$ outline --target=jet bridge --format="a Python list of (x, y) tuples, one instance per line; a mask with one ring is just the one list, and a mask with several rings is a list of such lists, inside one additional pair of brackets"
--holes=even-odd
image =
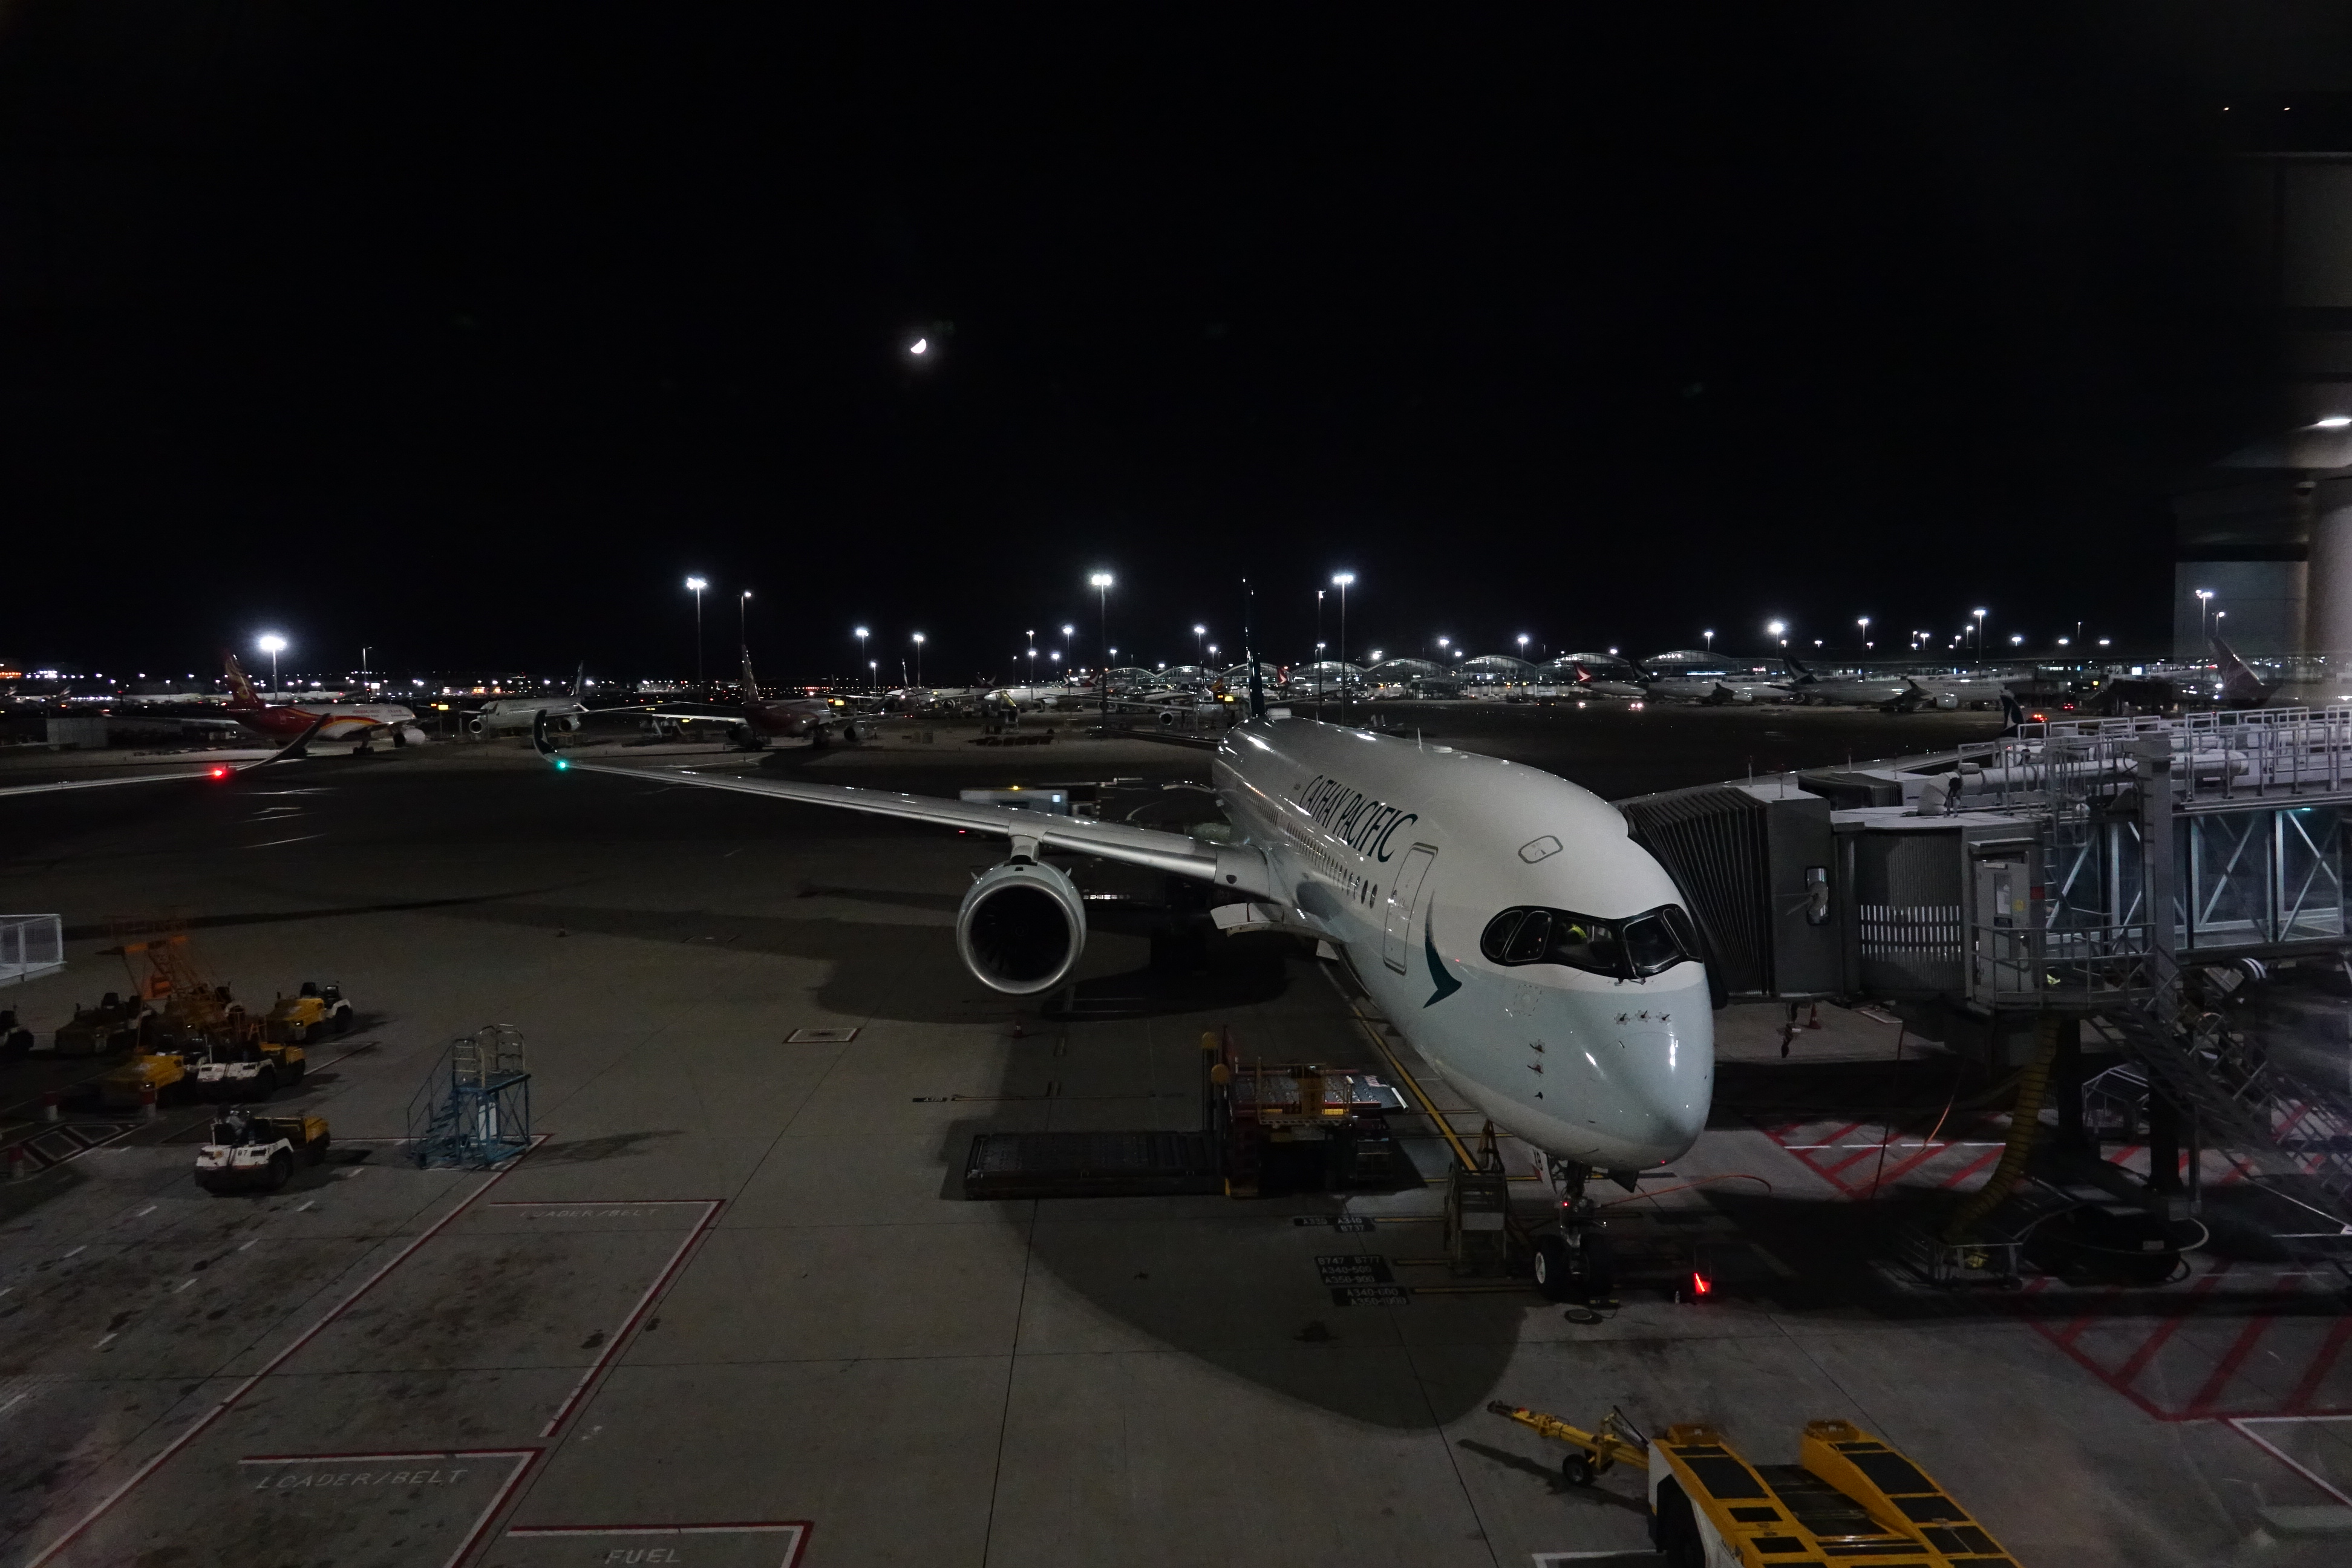
[[(2043, 1050), (2057, 1051), (2062, 1104), (2081, 1098), (2080, 1043), (2100, 1041), (2138, 1066), (2156, 1121), (2235, 1151), (2304, 1199), (2352, 1221), (2352, 1094), (2294, 1070), (2230, 1026), (2210, 1004), (2218, 993), (2284, 964), (2347, 968), (2347, 839), (2352, 837), (2352, 710), (2289, 709), (2020, 725), (2013, 735), (1931, 756), (1673, 792), (1621, 803), (1633, 832), (1678, 880), (1725, 990), (1751, 998), (1865, 997), (1895, 1003), (1935, 1038), (1998, 1065), (2024, 1067)], [(2165, 1188), (2176, 1143), (2168, 1133), (2151, 1163)]]

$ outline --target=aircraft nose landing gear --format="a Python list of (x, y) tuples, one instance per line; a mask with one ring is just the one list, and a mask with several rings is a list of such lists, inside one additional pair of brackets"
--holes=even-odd
[(1586, 1166), (1552, 1158), (1549, 1162), (1550, 1178), (1561, 1195), (1549, 1223), (1532, 1239), (1533, 1280), (1549, 1300), (1596, 1307), (1616, 1306), (1614, 1272), (1607, 1236), (1585, 1187), (1592, 1172)]

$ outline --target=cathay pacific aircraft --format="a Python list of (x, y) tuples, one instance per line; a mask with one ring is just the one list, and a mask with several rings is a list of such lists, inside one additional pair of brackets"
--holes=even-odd
[(1584, 1248), (1582, 1183), (1596, 1170), (1623, 1180), (1680, 1156), (1696, 1139), (1710, 1109), (1714, 1060), (1710, 994), (1697, 939), (1674, 883), (1612, 805), (1560, 777), (1501, 760), (1283, 714), (1253, 700), (1257, 715), (1226, 731), (1214, 763), (1214, 783), (1233, 841), (996, 805), (855, 788), (684, 770), (651, 770), (556, 760), (558, 766), (730, 790), (921, 821), (1008, 839), (1009, 858), (974, 879), (957, 917), (958, 949), (974, 976), (1003, 994), (1030, 995), (1061, 985), (1080, 958), (1087, 931), (1081, 892), (1045, 851), (1077, 852), (1213, 884), (1221, 899), (1212, 913), (1223, 930), (1287, 929), (1328, 941), (1413, 1047), (1481, 1114), (1543, 1152), (1565, 1187), (1561, 1231), (1538, 1240), (1537, 1279), (1556, 1299), (1598, 1288)]

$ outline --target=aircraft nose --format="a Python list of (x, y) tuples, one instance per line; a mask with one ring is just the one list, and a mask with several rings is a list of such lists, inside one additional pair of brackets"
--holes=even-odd
[(1665, 993), (1654, 986), (1636, 996), (1629, 985), (1590, 1010), (1578, 1048), (1602, 1092), (1592, 1097), (1594, 1131), (1616, 1147), (1612, 1156), (1637, 1168), (1663, 1164), (1685, 1154), (1704, 1130), (1711, 1104), (1714, 1071), (1712, 1017), (1703, 972), (1696, 985)]

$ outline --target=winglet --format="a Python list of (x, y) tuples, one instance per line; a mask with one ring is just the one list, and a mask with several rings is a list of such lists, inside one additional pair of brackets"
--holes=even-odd
[(308, 756), (307, 747), (332, 720), (332, 714), (319, 718), (300, 735), (271, 756), (241, 765), (236, 771), (240, 773), (282, 762), (302, 759)]

